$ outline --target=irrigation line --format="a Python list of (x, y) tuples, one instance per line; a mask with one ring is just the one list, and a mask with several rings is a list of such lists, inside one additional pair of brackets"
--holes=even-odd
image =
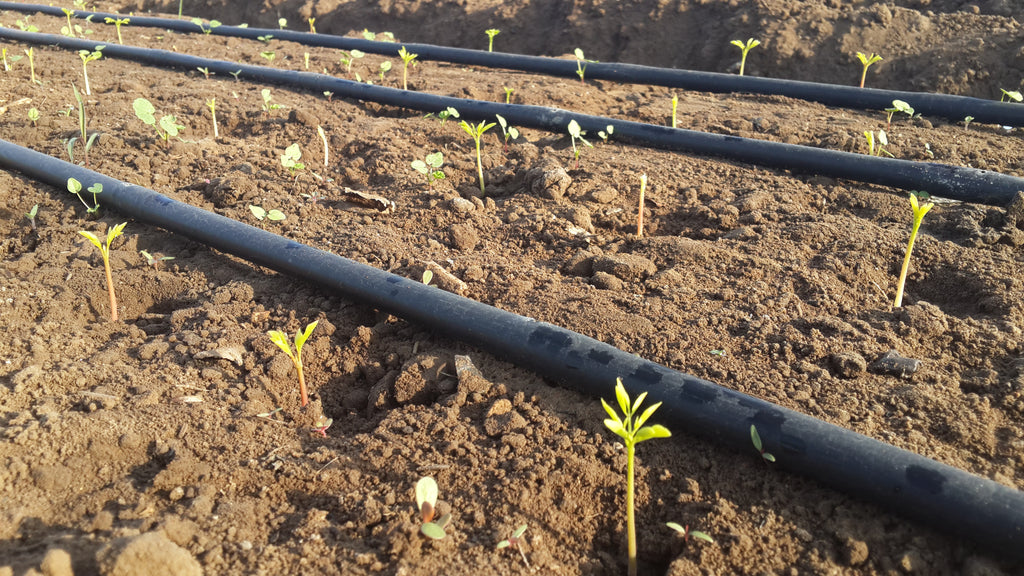
[[(450, 107), (458, 109), (462, 118), (474, 120), (493, 120), (497, 113), (514, 125), (566, 134), (569, 121), (575, 119), (584, 130), (595, 133), (613, 125), (615, 139), (639, 145), (712, 156), (774, 168), (889, 186), (906, 190), (925, 191), (936, 196), (974, 203), (1008, 206), (1024, 187), (1024, 179), (983, 170), (933, 163), (924, 163), (694, 131), (577, 113), (556, 108), (463, 99), (366, 84), (315, 73), (285, 70), (196, 57), (163, 50), (108, 44), (103, 51), (105, 56), (131, 60), (149, 65), (193, 71), (202, 68), (223, 76), (232, 74), (236, 77), (310, 91), (318, 95), (329, 91), (338, 96), (427, 112), (438, 112)], [(0, 38), (73, 50), (94, 50), (97, 42), (56, 35), (24, 32), (0, 27)]]
[[(891, 107), (894, 99), (906, 101), (920, 114), (960, 122), (970, 115), (976, 122), (1013, 126), (1024, 126), (1024, 106), (971, 97), (920, 92), (875, 89), (810, 82), (662, 68), (634, 64), (589, 62), (586, 69), (586, 78), (721, 93), (736, 92), (778, 95), (845, 108), (880, 111)], [(417, 54), (421, 60), (432, 60), (467, 65), (499, 68), (572, 78), (577, 77), (577, 62), (573, 60), (447, 47), (427, 44), (383, 42), (298, 31), (222, 25), (212, 29), (204, 21), (204, 26), (211, 34), (257, 40), (268, 35), (276, 39), (307, 45), (396, 56), (400, 47)], [(155, 27), (187, 33), (201, 33), (200, 27), (188, 20), (130, 16), (129, 26)], [(36, 12), (61, 17), (65, 14), (58, 7), (0, 1), (0, 9), (27, 12)], [(76, 11), (73, 16), (101, 23), (107, 18), (125, 18), (124, 15), (100, 12)]]
[(654, 418), (672, 429), (713, 440), (757, 459), (750, 437), (750, 425), (756, 425), (766, 449), (777, 457), (777, 465), (935, 528), (975, 542), (1005, 557), (1024, 558), (1024, 493), (958, 469), (800, 413), (657, 364), (575, 332), (508, 312), (323, 251), (172, 199), (145, 188), (126, 183), (46, 155), (0, 140), (0, 167), (18, 172), (60, 190), (70, 176), (84, 183), (102, 183), (104, 205), (143, 222), (154, 225), (257, 264), (317, 284), (334, 293), (383, 310), (451, 336), (593, 397), (608, 397), (616, 376), (621, 376), (631, 396), (648, 391), (652, 400), (665, 403)]

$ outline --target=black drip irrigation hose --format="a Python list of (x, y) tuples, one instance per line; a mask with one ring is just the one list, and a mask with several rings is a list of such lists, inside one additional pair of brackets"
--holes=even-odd
[[(971, 97), (921, 92), (887, 90), (789, 80), (661, 68), (633, 64), (588, 62), (585, 72), (585, 78), (637, 84), (653, 85), (707, 92), (740, 92), (778, 95), (852, 109), (885, 110), (896, 98), (907, 102), (920, 114), (961, 122), (970, 115), (975, 122), (1024, 127), (1024, 106)], [(211, 29), (205, 21), (202, 30), (214, 34), (255, 40), (268, 36), (305, 45), (350, 50), (354, 49), (381, 55), (396, 56), (400, 46), (416, 54), (421, 59), (514, 70), (565, 77), (577, 77), (577, 62), (573, 60), (447, 47), (426, 44), (383, 42), (296, 31), (222, 25)], [(185, 33), (199, 33), (201, 28), (188, 20), (130, 16), (130, 26), (156, 27)], [(63, 11), (58, 7), (0, 1), (0, 9), (63, 16)], [(76, 10), (74, 17), (102, 22), (107, 18), (125, 18), (124, 15)]]
[[(284, 70), (203, 58), (162, 50), (108, 44), (103, 51), (105, 56), (127, 59), (154, 66), (194, 70), (204, 68), (214, 73), (309, 90), (318, 95), (328, 91), (338, 96), (427, 112), (438, 112), (454, 106), (465, 119), (493, 120), (497, 113), (514, 125), (565, 134), (570, 120), (575, 119), (584, 130), (596, 133), (613, 125), (616, 139), (634, 144), (719, 157), (779, 169), (795, 171), (926, 192), (943, 198), (1007, 207), (1024, 187), (1024, 179), (989, 171), (934, 163), (924, 163), (694, 131), (597, 116), (580, 114), (552, 107), (506, 104), (449, 97), (366, 84), (314, 73)], [(94, 50), (97, 42), (59, 36), (0, 28), (0, 38), (73, 50)]]
[(755, 424), (767, 450), (776, 455), (777, 465), (941, 530), (965, 537), (1007, 557), (1024, 558), (1024, 493), (828, 423), (657, 364), (569, 330), (508, 312), (326, 252), (168, 198), (154, 191), (129, 184), (43, 154), (0, 140), (0, 165), (61, 190), (70, 176), (84, 183), (102, 183), (104, 205), (138, 220), (154, 225), (257, 264), (317, 284), (340, 295), (386, 311), (441, 332), (594, 397), (609, 397), (616, 377), (621, 377), (631, 396), (646, 391), (652, 400), (665, 403), (655, 416), (671, 429), (706, 437), (755, 457), (748, 429)]

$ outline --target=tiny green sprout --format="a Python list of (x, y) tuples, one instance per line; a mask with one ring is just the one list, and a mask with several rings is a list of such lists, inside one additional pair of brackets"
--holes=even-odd
[(513, 88), (507, 87), (503, 87), (503, 89), (505, 93), (505, 102), (506, 104), (510, 104), (511, 99), (513, 92)]
[(574, 53), (577, 64), (577, 69), (576, 73), (583, 84), (585, 81), (585, 72), (588, 63), (596, 63), (596, 60), (587, 60), (584, 56), (583, 50), (579, 48), (575, 48)]
[(221, 22), (214, 20), (210, 20), (209, 25), (205, 27), (203, 21), (198, 18), (192, 18), (191, 21), (192, 23), (197, 25), (203, 33), (207, 35), (211, 34), (214, 28), (221, 26)]
[(304, 52), (304, 68), (309, 71), (310, 65), (310, 56), (309, 52)]
[(37, 108), (33, 107), (29, 109), (27, 114), (28, 118), (32, 123), (34, 127), (35, 127), (40, 117), (40, 114)]
[(22, 32), (23, 31), (33, 33), (39, 32), (39, 28), (36, 26), (28, 23), (29, 18), (27, 15), (24, 20), (17, 20), (16, 24)]
[(178, 19), (182, 19), (183, 9), (183, 0), (179, 0)]
[(76, 195), (83, 204), (87, 209), (87, 210), (91, 210), (91, 207), (86, 203), (84, 199), (81, 195), (82, 185), (80, 181), (73, 177), (69, 177), (66, 183), (66, 187), (69, 192)]
[[(76, 86), (72, 83), (73, 93), (77, 103), (79, 120), (79, 134), (84, 146), (84, 161), (86, 166), (89, 167), (89, 152), (99, 135), (98, 131), (88, 135), (87, 125), (88, 121), (86, 111), (82, 97)], [(72, 137), (67, 142), (67, 150), (72, 163), (74, 162), (74, 146), (79, 137)]]
[(270, 42), (274, 37), (273, 35), (267, 34), (269, 35), (257, 36), (258, 40), (266, 44), (269, 44)]
[(671, 127), (676, 129), (677, 125), (677, 114), (678, 100), (678, 96), (674, 94), (671, 100)]
[(640, 177), (640, 188), (638, 204), (637, 227), (637, 237), (642, 238), (644, 234), (644, 210), (643, 210), (645, 194), (647, 185), (647, 175), (643, 173)]
[(297, 173), (305, 168), (305, 164), (299, 161), (301, 158), (301, 149), (297, 143), (293, 143), (287, 147), (285, 151), (280, 157), (280, 161), (283, 167), (287, 168), (297, 181), (298, 176)]
[(342, 52), (343, 56), (340, 58), (339, 63), (346, 67), (346, 73), (351, 75), (351, 69), (353, 64), (356, 60), (365, 56), (365, 53), (359, 50), (352, 50), (349, 52)]
[(265, 219), (272, 221), (281, 221), (286, 219), (286, 215), (277, 209), (266, 210), (260, 206), (252, 205), (248, 205), (251, 212), (257, 219), (261, 221)]
[(421, 277), (421, 282), (425, 285), (429, 285), (433, 278), (433, 272), (429, 269), (425, 269)]
[(870, 156), (880, 156), (883, 154), (887, 155), (892, 158), (895, 156), (883, 148), (888, 145), (887, 135), (884, 130), (879, 130), (878, 133), (877, 140), (874, 131), (865, 131), (864, 135), (868, 143)]
[(205, 102), (211, 113), (214, 135), (215, 138), (219, 138), (219, 132), (216, 114), (216, 98), (214, 97), (209, 100)]
[(882, 57), (874, 53), (867, 55), (860, 51), (856, 52), (856, 56), (862, 65), (862, 75), (860, 81), (860, 88), (864, 88), (868, 69), (872, 64), (882, 61)]
[(494, 37), (500, 33), (500, 29), (492, 29), (494, 28), (485, 30), (485, 33), (488, 37), (488, 52), (493, 52), (493, 45)]
[(278, 19), (278, 23), (279, 29), (284, 30), (287, 26), (287, 19), (282, 17)]
[(203, 74), (205, 78), (205, 79), (209, 80), (211, 75), (215, 74), (206, 67), (197, 67), (197, 70)]
[(1001, 89), (1002, 95), (1000, 102), (1006, 102), (1011, 101), (1021, 103), (1024, 97), (1020, 91), (1008, 91), (1004, 89)]
[(90, 85), (87, 70), (87, 63), (100, 59), (103, 56), (102, 51), (106, 46), (96, 46), (94, 50), (91, 52), (87, 50), (80, 50), (79, 55), (83, 64), (83, 68), (85, 92), (86, 95), (91, 95)]
[(571, 120), (568, 126), (568, 131), (571, 137), (573, 151), (575, 162), (575, 169), (579, 170), (579, 160), (582, 150), (582, 146), (577, 147), (576, 140), (578, 140), (588, 147), (593, 147), (583, 136), (586, 134), (575, 120)]
[(268, 65), (272, 65), (273, 62), (277, 54), (273, 51), (262, 51), (259, 55), (268, 61)]
[(632, 403), (621, 379), (617, 378), (615, 393), (618, 404), (625, 418), (620, 418), (616, 411), (602, 398), (602, 405), (609, 416), (603, 423), (611, 431), (622, 438), (627, 450), (627, 490), (626, 494), (627, 528), (628, 576), (637, 576), (637, 559), (634, 502), (634, 474), (635, 445), (640, 442), (656, 438), (666, 438), (671, 436), (671, 432), (662, 425), (643, 426), (646, 422), (663, 403), (658, 402), (648, 407), (640, 414), (636, 414), (648, 394), (644, 391)]
[(30, 224), (32, 230), (36, 230), (37, 226), (36, 219), (39, 209), (39, 205), (35, 203), (29, 212), (25, 213), (25, 217), (29, 220)]
[(160, 253), (152, 254), (144, 250), (140, 250), (140, 253), (145, 260), (147, 265), (154, 268), (158, 268), (162, 262), (175, 259), (170, 256), (165, 256)]
[(242, 70), (238, 70), (233, 72), (229, 72), (230, 75), (233, 76), (237, 83), (239, 80), (240, 82), (239, 77), (240, 73), (241, 75)]
[(765, 451), (762, 441), (758, 433), (755, 425), (751, 425), (750, 430), (750, 435), (753, 446), (759, 453), (762, 459), (766, 462), (774, 463), (776, 459), (774, 455)]
[(114, 24), (116, 29), (117, 39), (118, 37), (118, 43), (123, 45), (123, 41), (121, 31), (121, 26), (129, 23), (131, 19), (127, 18), (120, 19), (122, 18), (105, 17), (104, 22), (108, 24)]
[(505, 118), (500, 115), (495, 115), (498, 121), (503, 137), (503, 152), (507, 153), (508, 144), (510, 140), (514, 140), (518, 139), (519, 135), (518, 129), (509, 125)]
[(909, 118), (914, 116), (915, 110), (906, 102), (902, 100), (896, 99), (892, 101), (892, 107), (884, 109), (887, 114), (887, 124), (891, 124), (892, 119), (895, 113), (900, 112), (907, 114)]
[(428, 476), (420, 479), (417, 483), (415, 489), (416, 504), (422, 521), (420, 531), (425, 536), (434, 540), (442, 540), (446, 535), (444, 528), (451, 520), (451, 514), (446, 514), (436, 521), (434, 519), (438, 494), (438, 487), (436, 482), (432, 477)]
[(324, 90), (323, 95), (327, 98), (328, 102), (331, 102), (334, 94), (334, 92), (330, 91), (325, 91)]
[(760, 45), (760, 41), (753, 38), (749, 38), (745, 43), (740, 40), (732, 40), (730, 43), (740, 48), (741, 52), (741, 59), (739, 75), (743, 77), (745, 70), (745, 63), (748, 53), (754, 48)]
[(37, 79), (35, 75), (34, 66), (34, 48), (29, 48), (24, 50), (28, 58), (30, 66), (30, 82), (37, 84), (42, 84), (42, 82)]
[(307, 19), (311, 35), (312, 34), (317, 34), (315, 24), (316, 17), (311, 17)]
[(78, 233), (85, 237), (100, 250), (104, 264), (110, 304), (111, 310), (111, 321), (116, 322), (118, 319), (118, 313), (117, 302), (113, 284), (112, 275), (110, 265), (110, 246), (113, 240), (122, 234), (127, 221), (108, 229), (105, 244), (101, 243), (100, 239), (93, 233), (88, 231), (81, 231)]
[(297, 332), (294, 338), (295, 346), (295, 351), (293, 354), (287, 334), (281, 331), (273, 330), (269, 331), (268, 335), (273, 343), (286, 353), (291, 360), (297, 372), (301, 402), (301, 406), (305, 407), (308, 403), (307, 389), (305, 384), (301, 351), (303, 346), (317, 326), (318, 320), (307, 325), (303, 332)]
[(370, 41), (374, 41), (376, 37), (375, 33), (368, 30), (365, 27), (362, 33), (363, 38)]
[(415, 160), (410, 163), (413, 169), (427, 177), (428, 186), (432, 186), (434, 181), (446, 178), (444, 172), (440, 169), (443, 163), (443, 153), (439, 151), (431, 154), (427, 154), (424, 160)]
[(449, 118), (456, 118), (456, 119), (460, 117), (458, 110), (452, 107), (448, 107), (447, 109), (439, 112), (435, 114), (433, 113), (428, 113), (424, 118), (428, 118), (432, 116), (436, 116), (440, 123), (442, 128), (446, 122)]
[(522, 537), (529, 525), (524, 524), (515, 530), (510, 537), (499, 542), (496, 546), (498, 550), (506, 548), (514, 549), (519, 551), (526, 567), (530, 567), (529, 563), (524, 551), (521, 546)]
[(383, 84), (385, 74), (392, 69), (392, 61), (387, 60), (380, 62), (379, 71), (379, 75), (381, 83)]
[(386, 42), (395, 42), (395, 37), (393, 33), (389, 31), (385, 31), (380, 33), (383, 38), (381, 41)]
[(460, 127), (474, 139), (476, 149), (477, 169), (481, 196), (485, 196), (485, 187), (483, 173), (481, 154), (481, 140), (484, 133), (495, 126), (495, 123), (487, 123), (483, 121), (476, 125), (472, 125), (464, 120), (460, 120)]
[(408, 52), (403, 45), (398, 52), (398, 56), (403, 60), (403, 90), (408, 90), (407, 83), (407, 72), (410, 64), (416, 65), (414, 61), (418, 56), (418, 54)]
[(911, 232), (897, 285), (897, 290), (894, 305), (895, 308), (900, 308), (902, 304), (905, 283), (909, 268), (912, 250), (922, 222), (924, 217), (927, 213), (934, 205), (932, 202), (926, 202), (922, 204), (919, 201), (919, 196), (925, 194), (918, 192), (910, 192), (909, 199), (913, 212), (913, 220)]
[(974, 119), (974, 118), (975, 117), (967, 115), (969, 116), (965, 116), (964, 120), (963, 120), (965, 128), (966, 129), (968, 129), (970, 124)]
[(177, 123), (176, 117), (172, 115), (165, 115), (160, 118), (158, 122), (155, 116), (155, 109), (151, 102), (141, 97), (133, 100), (133, 109), (137, 117), (146, 124), (152, 126), (160, 138), (167, 144), (170, 138), (178, 136), (180, 130), (184, 129), (184, 126)]
[(72, 24), (71, 20), (71, 16), (74, 15), (75, 11), (70, 9), (61, 8), (61, 10), (64, 14), (66, 16), (67, 26), (61, 28), (61, 34), (74, 38), (75, 36), (74, 32), (75, 28)]
[(598, 136), (603, 140), (601, 141), (606, 143), (610, 137), (614, 132), (614, 126), (609, 124), (603, 131), (598, 131)]
[(714, 543), (714, 540), (707, 534), (703, 532), (695, 530), (690, 530), (688, 525), (684, 527), (674, 522), (667, 522), (666, 526), (674, 530), (682, 535), (687, 542), (691, 536), (696, 539), (703, 540), (710, 543)]
[(320, 437), (327, 438), (326, 430), (331, 427), (333, 423), (333, 419), (324, 417), (320, 417), (317, 422), (312, 429), (313, 433), (318, 434)]
[(723, 349), (711, 349), (713, 350), (709, 350), (709, 354), (720, 357), (724, 357), (726, 355), (726, 351)]
[(268, 113), (272, 110), (280, 109), (282, 106), (278, 104), (272, 103), (272, 97), (270, 89), (265, 88), (261, 90), (261, 95), (263, 102), (262, 106), (262, 110)]
[(99, 207), (97, 196), (103, 191), (103, 185), (100, 183), (95, 183), (86, 189), (93, 194), (94, 206), (86, 211), (89, 213), (98, 213)]
[(323, 145), (324, 153), (324, 158), (323, 163), (325, 168), (329, 166), (329, 149), (328, 140), (325, 132), (323, 128), (318, 124), (317, 129), (318, 134), (321, 139)]

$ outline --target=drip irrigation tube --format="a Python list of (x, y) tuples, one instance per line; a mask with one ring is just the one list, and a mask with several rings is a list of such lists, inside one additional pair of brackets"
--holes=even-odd
[[(810, 82), (661, 68), (633, 64), (589, 62), (586, 69), (586, 78), (638, 84), (654, 85), (708, 92), (742, 92), (778, 95), (846, 108), (882, 110), (891, 107), (894, 99), (906, 100), (920, 114), (960, 121), (971, 115), (975, 122), (1024, 127), (1024, 106), (970, 97), (943, 94), (863, 88)], [(577, 62), (573, 60), (457, 48), (415, 43), (378, 42), (361, 39), (288, 30), (266, 29), (222, 25), (210, 30), (212, 34), (257, 40), (268, 35), (276, 39), (308, 45), (346, 50), (358, 49), (365, 52), (393, 56), (403, 46), (422, 60), (435, 60), (467, 65), (493, 67), (566, 77), (577, 77)], [(188, 20), (148, 17), (130, 16), (130, 26), (154, 27), (188, 33), (200, 33), (200, 27)], [(60, 17), (65, 13), (58, 7), (0, 1), (0, 9), (25, 12), (37, 12)], [(101, 22), (106, 18), (122, 18), (126, 16), (111, 13), (76, 11), (74, 17)]]
[[(462, 118), (478, 120), (491, 119), (498, 113), (514, 125), (564, 134), (571, 119), (575, 119), (583, 129), (595, 133), (612, 124), (616, 139), (635, 144), (719, 157), (774, 168), (841, 178), (911, 190), (921, 190), (942, 198), (1007, 207), (1018, 192), (1024, 191), (1024, 179), (983, 170), (932, 163), (923, 163), (680, 129), (571, 112), (557, 108), (499, 103), (442, 96), (360, 83), (321, 74), (284, 70), (195, 57), (162, 50), (108, 44), (103, 51), (105, 56), (128, 59), (150, 65), (191, 70), (203, 68), (220, 75), (234, 74), (248, 79), (309, 90), (319, 95), (328, 90), (335, 95), (427, 112), (436, 112), (451, 107), (458, 109)], [(96, 42), (54, 35), (24, 32), (0, 27), (0, 38), (73, 50), (94, 50)]]
[(437, 330), (594, 397), (609, 396), (615, 377), (620, 376), (632, 396), (646, 390), (652, 400), (665, 403), (656, 416), (671, 429), (708, 437), (734, 449), (753, 453), (748, 429), (755, 424), (768, 450), (776, 455), (779, 467), (814, 478), (826, 485), (935, 527), (973, 540), (1002, 555), (1024, 558), (1024, 493), (825, 422), (654, 363), (572, 331), (518, 315), (379, 270), (168, 198), (154, 191), (120, 181), (46, 155), (0, 140), (0, 166), (61, 189), (70, 176), (84, 183), (102, 183), (104, 205), (127, 215), (285, 274), (295, 276), (347, 297)]

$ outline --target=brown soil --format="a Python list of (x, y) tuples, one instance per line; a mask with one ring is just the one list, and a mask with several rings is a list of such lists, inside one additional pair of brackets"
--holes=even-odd
[[(99, 253), (77, 231), (103, 232), (126, 218), (109, 209), (89, 216), (74, 195), (0, 172), (2, 258), (0, 366), (0, 574), (521, 574), (616, 574), (624, 572), (624, 449), (604, 427), (600, 404), (419, 326), (266, 270), (131, 220), (111, 252), (121, 320), (111, 323)], [(272, 87), (279, 109), (263, 112), (260, 85), (103, 59), (90, 64), (89, 127), (102, 133), (91, 154), (93, 169), (320, 248), (415, 279), (432, 266), (439, 287), (588, 335), (648, 359), (802, 412), (1019, 489), (1024, 486), (1024, 306), (1019, 212), (965, 203), (939, 203), (927, 216), (915, 250), (904, 308), (891, 308), (911, 216), (905, 192), (600, 141), (584, 150), (577, 170), (567, 137), (528, 130), (505, 151), (489, 133), (483, 150), (489, 199), (465, 202), (477, 193), (472, 141), (457, 127), (412, 112)], [(313, 15), (319, 32), (342, 34), (388, 30), (404, 41), (483, 47), (485, 27), (500, 27), (497, 49), (561, 56), (580, 45), (590, 58), (725, 71), (738, 59), (730, 38), (761, 38), (746, 67), (753, 74), (850, 84), (859, 79), (858, 49), (886, 56), (868, 75), (869, 86), (942, 91), (991, 98), (1021, 85), (1024, 34), (1007, 1), (908, 0), (891, 4), (821, 1), (519, 2), (223, 2), (186, 2), (186, 12), (227, 22), (274, 27), (279, 16), (298, 29)], [(677, 430), (673, 438), (640, 444), (638, 475), (639, 547), (643, 574), (1008, 574), (1020, 569), (998, 555), (763, 464), (753, 450), (738, 454)], [(679, 93), (681, 127), (863, 153), (863, 131), (886, 128), (882, 111), (840, 110), (778, 97)], [(667, 122), (672, 91), (423, 62), (410, 72), (411, 89), (497, 101), (510, 86), (514, 101), (658, 123)], [(35, 47), (36, 86), (20, 45), (9, 45), (10, 72), (0, 73), (0, 132), (10, 141), (60, 157), (78, 125), (70, 83), (82, 84), (77, 54)], [(1018, 130), (916, 117), (892, 123), (889, 150), (897, 156), (1023, 174)], [(124, 42), (255, 64), (272, 49), (276, 68), (323, 70), (345, 76), (336, 51), (125, 26)], [(439, 481), (442, 512), (453, 514), (448, 538), (433, 543), (416, 533), (412, 487), (428, 473)], [(319, 326), (303, 352), (313, 403), (300, 410), (291, 362), (265, 335), (271, 329), (297, 330), (318, 318)], [(187, 127), (166, 146), (131, 111), (140, 95)], [(890, 349), (923, 362), (920, 371), (904, 379), (863, 368)], [(397, 208), (386, 215), (344, 201), (344, 186), (387, 197)], [(543, 166), (565, 169), (561, 187), (530, 191), (524, 174)], [(445, 178), (431, 186), (408, 163), (443, 151)], [(635, 235), (639, 174), (649, 175), (646, 236)], [(296, 142), (308, 167), (295, 178), (281, 166), (280, 154)], [(177, 3), (97, 4), (100, 10), (177, 12)], [(685, 541), (664, 526), (670, 520), (707, 532), (716, 542)], [(456, 377), (455, 355), (467, 355), (481, 373), (474, 383)], [(528, 525), (520, 554), (494, 546), (523, 523)], [(381, 57), (367, 55), (352, 70), (375, 80)], [(284, 222), (256, 221), (249, 205), (282, 210)], [(81, 23), (101, 42), (115, 42), (112, 26)], [(34, 14), (29, 22), (57, 34), (64, 20)], [(221, 136), (214, 139), (206, 101), (215, 96)], [(333, 156), (324, 168), (317, 125), (327, 132)], [(325, 439), (311, 430), (321, 415), (334, 419)], [(140, 250), (174, 258), (148, 267)], [(0, 24), (13, 27), (21, 14), (1, 13)], [(382, 83), (401, 82), (398, 62)], [(22, 216), (38, 203), (35, 228)]]

